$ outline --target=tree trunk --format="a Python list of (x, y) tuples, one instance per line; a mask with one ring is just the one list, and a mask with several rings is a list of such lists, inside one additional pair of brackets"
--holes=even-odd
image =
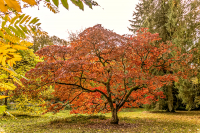
[(168, 110), (167, 111), (171, 112), (175, 112), (174, 100), (173, 93), (173, 89), (172, 91), (173, 87), (172, 85), (168, 86), (167, 87), (168, 101), (167, 104), (168, 102)]
[(113, 124), (118, 124), (119, 120), (117, 113), (117, 109), (112, 109), (112, 118), (110, 123)]

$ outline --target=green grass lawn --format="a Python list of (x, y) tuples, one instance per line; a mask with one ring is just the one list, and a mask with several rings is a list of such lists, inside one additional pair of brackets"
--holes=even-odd
[(125, 132), (128, 133), (140, 133), (138, 132), (145, 133), (200, 133), (200, 111), (178, 111), (175, 113), (157, 112), (153, 112), (145, 111), (141, 109), (126, 109), (126, 110), (119, 112), (119, 116), (120, 120), (119, 125), (113, 125), (109, 123), (110, 121), (111, 114), (105, 114), (101, 115), (101, 114), (95, 116), (83, 115), (70, 115), (68, 111), (62, 111), (54, 115), (52, 113), (48, 113), (44, 115), (40, 116), (32, 116), (24, 114), (25, 115), (12, 111), (9, 112), (15, 115), (17, 119), (14, 119), (10, 117), (4, 117), (0, 116), (0, 128), (4, 129), (6, 133), (66, 133), (70, 132), (75, 133), (102, 133), (100, 132), (121, 133)]

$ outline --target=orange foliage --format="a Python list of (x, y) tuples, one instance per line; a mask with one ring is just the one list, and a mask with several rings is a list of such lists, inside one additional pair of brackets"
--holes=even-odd
[[(158, 34), (150, 34), (145, 27), (141, 29), (136, 36), (122, 36), (117, 34), (112, 31), (105, 29), (100, 25), (96, 25), (85, 30), (80, 34), (78, 39), (71, 42), (71, 47), (61, 46), (49, 46), (42, 49), (37, 52), (39, 56), (44, 58), (45, 61), (38, 63), (36, 67), (27, 73), (26, 76), (33, 80), (27, 81), (23, 81), (25, 85), (33, 86), (31, 93), (36, 95), (45, 88), (43, 86), (53, 85), (55, 89), (54, 96), (59, 99), (59, 103), (50, 102), (46, 104), (50, 107), (47, 111), (58, 111), (66, 106), (66, 104), (70, 104), (72, 108), (71, 113), (87, 113), (108, 112), (115, 109), (117, 112), (122, 108), (135, 106), (157, 100), (157, 97), (164, 98), (163, 93), (159, 91), (159, 88), (166, 84), (169, 84), (173, 81), (177, 81), (177, 76), (184, 75), (184, 72), (172, 73), (172, 71), (179, 69), (180, 64), (182, 65), (187, 62), (187, 60), (181, 61), (182, 57), (179, 50), (170, 43), (166, 44), (162, 43), (157, 44), (160, 39)], [(159, 71), (163, 69), (167, 72), (161, 75), (153, 73), (153, 71)], [(173, 51), (175, 56), (168, 56)], [(36, 81), (37, 77), (41, 79), (40, 81)], [(188, 58), (187, 55), (184, 56)]]

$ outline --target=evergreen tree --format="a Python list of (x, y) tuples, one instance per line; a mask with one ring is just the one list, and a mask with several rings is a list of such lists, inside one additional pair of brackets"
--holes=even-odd
[[(200, 27), (200, 16), (199, 12), (200, 2), (196, 0), (187, 1), (181, 0), (142, 0), (136, 7), (136, 12), (133, 13), (133, 20), (130, 20), (131, 24), (131, 28), (128, 30), (135, 32), (141, 27), (148, 27), (151, 33), (159, 33), (160, 37), (161, 37), (163, 42), (171, 41), (174, 44), (182, 49), (182, 53), (186, 53), (195, 47), (199, 48), (199, 42), (198, 35)], [(182, 90), (180, 86), (185, 84), (173, 84), (173, 85), (162, 88), (165, 93), (167, 97), (167, 102), (163, 102), (162, 104), (167, 104), (167, 110), (174, 112), (179, 103), (178, 102), (180, 97), (186, 105), (190, 106), (188, 105), (193, 102), (184, 99), (193, 99), (189, 98), (184, 95), (185, 91)], [(189, 62), (190, 64), (196, 62), (195, 64), (198, 64), (197, 60), (199, 59), (199, 54), (194, 53), (196, 57), (193, 62)], [(163, 69), (160, 73), (167, 72)], [(188, 84), (191, 81), (184, 81)], [(197, 92), (195, 96), (200, 95)], [(156, 103), (159, 105), (161, 101)], [(193, 90), (188, 92), (192, 93)], [(173, 73), (172, 71), (168, 73)], [(195, 75), (191, 75), (191, 77), (193, 76)], [(191, 96), (194, 97), (194, 95)]]

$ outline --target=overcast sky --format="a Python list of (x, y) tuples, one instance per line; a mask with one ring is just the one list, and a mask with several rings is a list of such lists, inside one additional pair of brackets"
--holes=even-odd
[(52, 12), (47, 8), (40, 6), (38, 11), (38, 7), (27, 8), (22, 10), (24, 14), (25, 13), (34, 17), (38, 17), (40, 19), (41, 27), (44, 31), (48, 32), (50, 36), (56, 35), (57, 36), (63, 39), (67, 39), (68, 37), (68, 31), (73, 32), (84, 30), (86, 28), (91, 27), (97, 24), (101, 24), (104, 28), (112, 30), (120, 35), (130, 33), (127, 27), (130, 27), (130, 23), (128, 20), (132, 19), (132, 15), (134, 10), (135, 10), (135, 5), (140, 1), (138, 0), (96, 0), (101, 7), (97, 6), (94, 6), (92, 10), (88, 6), (84, 5), (84, 11), (80, 10), (79, 8), (74, 5), (68, 0), (69, 6), (69, 10), (65, 9), (60, 3), (59, 8), (60, 12), (56, 14)]

